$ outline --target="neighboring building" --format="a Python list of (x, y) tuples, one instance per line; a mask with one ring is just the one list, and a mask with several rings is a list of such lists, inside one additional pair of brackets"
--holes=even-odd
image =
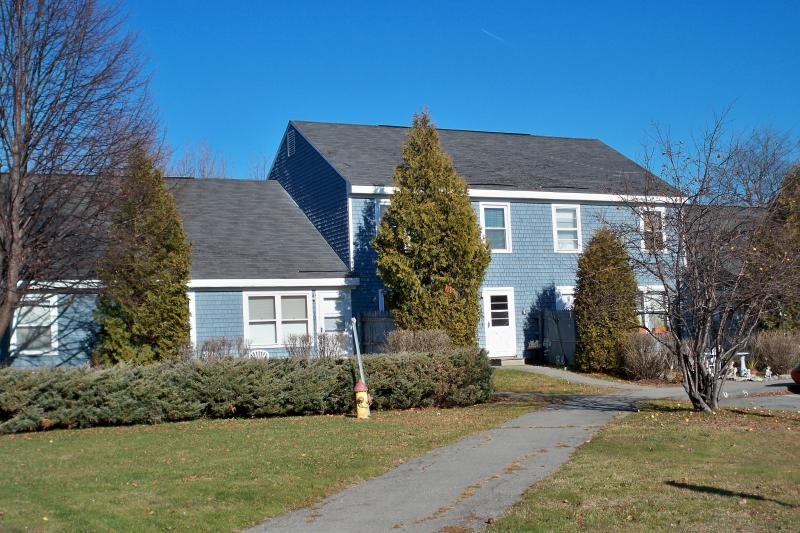
[[(600, 225), (632, 216), (625, 203), (632, 197), (674, 194), (672, 190), (629, 159), (598, 140), (439, 129), (440, 141), (469, 187), (469, 193), (487, 241), (492, 245), (492, 260), (482, 288), (483, 315), (478, 331), (480, 343), (494, 357), (522, 357), (531, 342), (541, 340), (541, 314), (542, 310), (571, 308), (578, 254)], [(392, 199), (394, 169), (402, 160), (402, 147), (408, 128), (290, 121), (275, 157), (269, 179), (280, 182), (339, 256), (361, 281), (351, 294), (354, 317), (383, 310), (383, 286), (376, 274), (375, 254), (370, 244), (383, 211)], [(659, 295), (651, 280), (641, 279), (644, 320), (658, 320)], [(649, 247), (663, 240), (663, 210), (654, 210), (643, 217), (652, 232)]]
[[(242, 180), (208, 180), (168, 178), (168, 186), (175, 196), (187, 236), (192, 245), (192, 264), (189, 291), (192, 342), (198, 347), (210, 339), (224, 337), (232, 341), (243, 337), (250, 349), (266, 349), (272, 357), (285, 355), (285, 339), (292, 334), (316, 334), (320, 332), (348, 332), (351, 315), (351, 290), (359, 281), (350, 275), (350, 269), (335, 253), (289, 196), (277, 182)], [(96, 326), (92, 318), (98, 282), (71, 285), (65, 293), (40, 298), (17, 311), (15, 325), (10, 332), (12, 367), (82, 365), (89, 361), (89, 348)]]

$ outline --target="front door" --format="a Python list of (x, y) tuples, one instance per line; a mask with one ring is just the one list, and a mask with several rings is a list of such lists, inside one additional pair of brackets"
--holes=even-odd
[(513, 357), (517, 356), (514, 294), (514, 290), (510, 288), (484, 289), (483, 296), (486, 349), (489, 353), (489, 357)]

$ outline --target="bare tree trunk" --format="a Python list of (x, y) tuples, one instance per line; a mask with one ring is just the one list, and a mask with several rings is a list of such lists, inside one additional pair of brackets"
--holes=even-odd
[[(631, 220), (613, 225), (615, 232), (627, 242), (635, 268), (642, 277), (658, 280), (667, 298), (667, 310), (673, 342), (666, 346), (680, 363), (684, 388), (695, 410), (710, 412), (719, 409), (719, 398), (729, 364), (740, 350), (746, 346), (763, 313), (777, 308), (786, 294), (797, 295), (800, 284), (800, 253), (788, 254), (777, 250), (798, 250), (798, 244), (783, 227), (775, 225), (775, 197), (790, 166), (788, 159), (798, 144), (787, 137), (758, 131), (743, 139), (723, 136), (723, 116), (713, 123), (694, 146), (674, 142), (664, 135), (658, 137), (661, 180), (651, 173), (651, 191), (631, 197), (627, 204)], [(652, 238), (656, 230), (662, 231), (662, 239)], [(664, 244), (657, 249), (651, 244), (661, 240)]]

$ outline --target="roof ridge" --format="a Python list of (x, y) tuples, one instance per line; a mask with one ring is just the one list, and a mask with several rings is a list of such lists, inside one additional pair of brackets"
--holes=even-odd
[[(513, 132), (486, 130), (447, 128), (436, 126), (437, 131), (489, 134), (498, 135), (505, 135), (546, 139), (560, 139), (602, 142), (601, 139), (588, 137), (574, 137), (536, 134), (524, 132)], [(309, 124), (339, 126), (350, 126), (370, 128), (388, 128), (408, 130), (410, 126), (395, 125), (389, 124), (372, 124), (354, 123), (338, 122), (316, 121), (291, 120), (288, 123), (295, 124)]]

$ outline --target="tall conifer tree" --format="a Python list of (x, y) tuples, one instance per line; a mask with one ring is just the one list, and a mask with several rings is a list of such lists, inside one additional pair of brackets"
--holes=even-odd
[(100, 338), (93, 357), (97, 364), (109, 364), (121, 361), (140, 363), (173, 358), (189, 344), (189, 312), (187, 292), (191, 260), (190, 249), (174, 199), (166, 187), (162, 176), (147, 156), (140, 154), (132, 160), (129, 172), (122, 185), (122, 199), (112, 221), (109, 243), (99, 269), (99, 276), (102, 288), (95, 315), (101, 327)]
[(415, 114), (403, 150), (403, 162), (395, 169), (394, 182), (396, 190), (384, 215), (373, 243), (378, 255), (378, 272), (387, 289), (387, 303), (399, 328), (412, 330), (431, 329), (445, 329), (456, 345), (474, 345), (480, 314), (480, 288), (490, 260), (490, 252), (487, 244), (483, 242), (476, 214), (470, 203), (466, 183), (456, 172), (451, 159), (441, 147), (437, 131), (428, 113)]
[(638, 291), (636, 279), (625, 247), (608, 229), (600, 229), (593, 237), (579, 258), (574, 305), (577, 332), (576, 357), (576, 366), (583, 371), (615, 371), (620, 368), (621, 360), (620, 344), (624, 337), (636, 328), (636, 302)]

